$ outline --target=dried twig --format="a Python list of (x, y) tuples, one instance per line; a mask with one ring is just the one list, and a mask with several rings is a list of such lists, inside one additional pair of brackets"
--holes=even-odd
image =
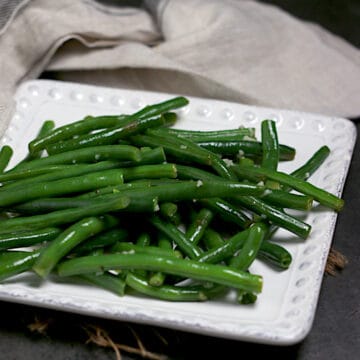
[(128, 353), (139, 355), (144, 358), (154, 360), (164, 360), (168, 358), (164, 355), (158, 354), (147, 351), (139, 337), (133, 329), (130, 329), (136, 340), (138, 347), (134, 347), (127, 345), (114, 342), (107, 332), (103, 329), (98, 326), (94, 325), (88, 325), (83, 328), (87, 333), (89, 337), (86, 343), (93, 343), (99, 346), (104, 347), (109, 347), (113, 349), (116, 356), (116, 360), (121, 360), (121, 355), (120, 351), (124, 351)]
[(36, 315), (34, 321), (34, 322), (28, 325), (28, 329), (32, 332), (35, 332), (42, 335), (46, 335), (47, 333), (48, 328), (50, 324), (54, 320), (50, 319), (40, 320)]
[(344, 268), (348, 262), (347, 258), (343, 254), (336, 250), (332, 248), (331, 248), (328, 256), (326, 265), (325, 270), (326, 273), (332, 276), (336, 276), (338, 271), (344, 269)]

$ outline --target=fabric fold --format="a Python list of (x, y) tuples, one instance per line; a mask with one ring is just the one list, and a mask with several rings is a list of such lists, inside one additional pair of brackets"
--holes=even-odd
[(302, 21), (273, 6), (250, 0), (225, 0), (220, 2), (216, 0), (146, 0), (142, 6), (135, 7), (110, 5), (92, 0), (61, 0), (57, 1), (33, 0), (22, 2), (23, 6), (6, 20), (6, 26), (0, 34), (0, 48), (2, 52), (0, 63), (2, 93), (0, 97), (0, 131), (5, 128), (9, 117), (13, 93), (24, 80), (37, 78), (45, 71), (51, 71), (58, 79), (109, 86), (161, 91), (214, 98), (256, 105), (320, 113), (333, 116), (358, 117), (360, 113), (360, 51), (345, 41), (316, 25)]

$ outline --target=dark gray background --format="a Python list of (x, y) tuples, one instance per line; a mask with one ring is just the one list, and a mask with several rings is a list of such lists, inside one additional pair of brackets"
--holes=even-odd
[[(101, 348), (91, 344), (86, 344), (87, 335), (83, 327), (87, 324), (95, 324), (107, 329), (117, 342), (136, 345), (130, 328), (136, 331), (148, 349), (169, 355), (170, 359), (195, 359), (204, 358), (208, 359), (239, 358), (243, 356), (255, 356), (268, 358), (273, 355), (278, 359), (313, 359), (344, 360), (357, 358), (360, 351), (360, 291), (359, 287), (360, 271), (359, 263), (360, 249), (358, 235), (360, 231), (359, 211), (360, 205), (360, 179), (358, 175), (360, 168), (359, 140), (357, 143), (343, 194), (346, 204), (344, 211), (339, 214), (333, 243), (333, 247), (347, 256), (350, 264), (336, 277), (328, 276), (324, 277), (317, 310), (312, 330), (304, 341), (294, 346), (278, 347), (225, 340), (158, 328), (99, 319), (5, 302), (0, 302), (0, 359), (49, 359), (56, 360), (75, 359), (79, 360), (88, 359), (104, 360), (115, 359), (114, 350)], [(303, 0), (299, 1), (272, 0), (262, 2), (273, 3), (300, 18), (318, 23), (360, 48), (360, 1)], [(29, 324), (36, 322), (49, 324), (45, 335), (29, 330)], [(140, 358), (123, 352), (123, 359), (138, 359)], [(166, 339), (167, 345), (161, 340), (159, 334)], [(359, 131), (358, 119), (354, 119)]]

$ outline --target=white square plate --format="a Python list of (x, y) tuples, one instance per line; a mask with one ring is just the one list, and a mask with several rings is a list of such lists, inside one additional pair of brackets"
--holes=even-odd
[[(255, 305), (246, 306), (238, 305), (231, 297), (202, 303), (173, 303), (142, 297), (129, 296), (119, 297), (103, 290), (73, 282), (68, 284), (64, 279), (54, 278), (50, 281), (40, 282), (36, 276), (30, 273), (19, 275), (0, 284), (0, 299), (102, 317), (155, 325), (213, 336), (263, 343), (288, 345), (301, 341), (310, 330), (315, 313), (325, 265), (335, 226), (337, 214), (332, 211), (317, 209), (308, 214), (304, 220), (314, 228), (306, 241), (299, 240), (285, 231), (278, 233), (277, 238), (293, 256), (291, 267), (286, 271), (278, 272), (258, 260), (250, 267), (253, 273), (261, 274), (264, 279), (264, 288)], [(322, 145), (328, 145), (332, 153), (318, 172), (311, 178), (311, 182), (337, 195), (341, 195), (356, 138), (356, 129), (350, 120), (298, 112), (256, 107), (222, 101), (189, 97), (190, 103), (186, 108), (179, 110), (178, 128), (211, 130), (236, 128), (241, 125), (256, 128), (256, 135), (260, 134), (259, 125), (262, 119), (271, 118), (277, 122), (280, 142), (295, 147), (297, 151), (296, 160), (281, 164), (281, 170), (290, 171), (301, 165)], [(53, 119), (60, 125), (91, 115), (131, 113), (147, 104), (160, 102), (176, 95), (170, 94), (107, 88), (44, 80), (36, 80), (22, 84), (16, 93), (17, 109), (0, 145), (8, 144), (13, 147), (15, 153), (11, 166), (27, 155), (27, 143), (35, 137), (40, 126), (44, 120)]]

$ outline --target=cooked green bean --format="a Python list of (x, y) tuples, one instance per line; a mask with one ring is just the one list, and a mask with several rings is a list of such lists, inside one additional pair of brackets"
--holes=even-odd
[(207, 228), (204, 233), (203, 237), (203, 241), (207, 250), (209, 250), (222, 245), (226, 242), (225, 241), (222, 236), (218, 232), (211, 228)]
[(299, 168), (292, 172), (290, 175), (303, 180), (307, 180), (323, 163), (326, 160), (330, 153), (330, 149), (326, 146), (321, 146), (310, 158), (306, 163)]
[[(243, 183), (227, 181), (199, 181), (185, 180), (183, 181), (171, 180), (160, 186), (140, 187), (131, 189), (131, 188), (126, 189), (123, 187), (114, 187), (112, 191), (109, 187), (103, 190), (99, 189), (98, 194), (120, 193), (120, 194), (128, 196), (132, 199), (142, 199), (144, 200), (157, 198), (159, 202), (174, 202), (188, 200), (194, 200), (213, 197), (227, 197), (249, 195), (259, 195), (263, 193), (263, 188), (259, 186)], [(89, 197), (93, 197), (97, 194), (92, 193)], [(88, 196), (82, 196), (82, 198), (86, 198)]]
[(202, 148), (195, 143), (185, 138), (165, 136), (160, 132), (160, 134), (155, 128), (147, 131), (145, 135), (144, 134), (136, 135), (131, 138), (134, 143), (139, 146), (161, 146), (164, 148), (165, 154), (176, 159), (177, 162), (194, 162), (202, 165), (206, 165), (211, 167), (221, 176), (227, 179), (234, 180), (236, 178), (227, 167), (223, 160), (221, 159), (215, 154), (207, 150)]
[(38, 137), (29, 143), (29, 150), (31, 154), (43, 150), (47, 146), (58, 141), (63, 141), (72, 138), (72, 137), (82, 135), (92, 131), (111, 127), (124, 125), (130, 121), (126, 115), (109, 115), (107, 116), (86, 116), (84, 119), (67, 124), (57, 128), (47, 134)]
[(7, 206), (47, 196), (58, 196), (66, 194), (89, 191), (106, 186), (115, 185), (119, 184), (123, 182), (123, 177), (121, 171), (115, 169), (113, 170), (108, 170), (100, 172), (96, 172), (79, 176), (41, 183), (36, 183), (29, 187), (14, 188), (12, 189), (0, 191), (0, 207)]
[[(114, 191), (114, 193), (111, 193), (97, 196), (95, 199), (82, 197), (65, 197), (41, 198), (18, 205), (12, 208), (18, 212), (23, 214), (32, 213), (45, 213), (51, 211), (62, 210), (70, 208), (87, 207), (93, 205), (93, 200), (100, 201), (106, 201), (124, 197), (125, 191), (119, 192)], [(157, 196), (143, 196), (147, 194), (140, 192), (131, 192), (129, 195), (130, 202), (125, 211), (130, 213), (137, 212), (141, 213), (150, 212), (156, 212), (159, 208)]]
[[(34, 141), (48, 135), (55, 127), (55, 122), (52, 120), (45, 120), (42, 125)], [(41, 150), (34, 152), (28, 154), (20, 163), (25, 162), (41, 157), (43, 152), (44, 151)]]
[(72, 250), (72, 253), (79, 254), (84, 254), (89, 253), (97, 249), (101, 249), (110, 247), (116, 243), (127, 240), (129, 236), (129, 231), (123, 228), (115, 228), (102, 232), (92, 237), (78, 245)]
[(257, 299), (257, 295), (253, 293), (244, 291), (243, 290), (239, 290), (237, 293), (237, 301), (241, 304), (247, 305), (249, 304), (253, 304), (255, 303)]
[[(231, 195), (231, 203), (239, 204), (245, 208), (261, 216), (265, 216), (275, 224), (288, 230), (305, 239), (309, 234), (311, 230), (311, 226), (296, 218), (285, 213), (285, 212), (266, 203), (260, 199), (254, 196), (237, 196)], [(215, 180), (224, 181), (224, 179), (205, 171), (187, 166), (181, 166), (177, 165), (178, 175), (179, 177), (190, 178), (195, 178), (208, 181), (210, 180), (215, 181)], [(237, 169), (240, 166), (233, 166)], [(223, 194), (222, 197), (226, 197)]]
[(115, 275), (110, 273), (105, 273), (101, 274), (84, 274), (76, 276), (80, 279), (95, 285), (106, 290), (108, 290), (122, 297), (125, 293), (126, 283), (124, 279), (122, 279), (119, 275)]
[(262, 289), (262, 277), (259, 275), (251, 274), (224, 266), (204, 263), (188, 259), (179, 259), (175, 257), (163, 257), (140, 254), (111, 254), (107, 255), (91, 256), (80, 257), (64, 261), (58, 265), (58, 274), (61, 276), (67, 276), (88, 273), (96, 273), (108, 270), (127, 269), (131, 270), (136, 269), (152, 271), (161, 271), (166, 273), (196, 280), (213, 282), (222, 285), (242, 289), (251, 292), (259, 293)]
[(134, 273), (129, 272), (126, 277), (126, 284), (131, 288), (142, 294), (156, 298), (164, 300), (173, 301), (203, 301), (207, 300), (207, 296), (202, 291), (197, 288), (192, 287), (188, 286), (174, 286), (168, 285), (154, 286), (149, 283), (145, 278)]
[(312, 197), (304, 195), (286, 192), (285, 190), (272, 189), (264, 192), (264, 196), (260, 196), (262, 200), (269, 204), (277, 207), (284, 208), (299, 210), (303, 210), (307, 211), (312, 208), (313, 201)]
[(0, 174), (0, 182), (3, 183), (23, 179), (34, 177), (56, 171), (68, 168), (69, 165), (48, 165), (50, 166), (46, 166), (37, 168), (22, 169), (18, 170), (13, 170)]
[(187, 98), (180, 96), (178, 96), (165, 101), (163, 101), (159, 103), (146, 106), (133, 115), (134, 118), (140, 118), (140, 119), (151, 116), (159, 115), (167, 112), (173, 110), (186, 106), (189, 102)]
[(37, 230), (32, 230), (16, 232), (8, 234), (0, 234), (0, 250), (10, 249), (17, 248), (26, 247), (52, 240), (58, 235), (59, 235), (61, 231), (59, 228), (51, 227), (41, 229)]
[(238, 250), (242, 248), (249, 235), (250, 229), (246, 229), (236, 234), (226, 241), (221, 242), (217, 241), (217, 243), (207, 251), (203, 253), (196, 258), (197, 261), (216, 264), (234, 255)]
[[(112, 169), (119, 167), (119, 163), (114, 161), (100, 161), (102, 162), (92, 164), (88, 164), (66, 165), (60, 167), (57, 171), (56, 168), (52, 171), (42, 174), (34, 176), (30, 176), (24, 179), (15, 181), (9, 184), (5, 184), (6, 188), (5, 191), (17, 187), (21, 188), (27, 186), (31, 184), (62, 179), (86, 174), (94, 172), (102, 171)], [(4, 189), (0, 188), (0, 191)]]
[(105, 145), (103, 146), (97, 146), (81, 149), (76, 149), (71, 151), (58, 154), (33, 160), (19, 165), (16, 171), (21, 170), (52, 165), (68, 164), (87, 163), (97, 162), (107, 160), (117, 160), (115, 161), (126, 160), (137, 162), (141, 160), (141, 152), (137, 147), (128, 145)]
[(207, 181), (219, 181), (224, 180), (225, 182), (225, 179), (217, 175), (205, 170), (191, 166), (176, 164), (178, 177), (180, 179), (189, 179)]
[(201, 130), (200, 131), (171, 128), (162, 129), (162, 132), (173, 135), (181, 137), (186, 138), (194, 142), (201, 142), (224, 141), (236, 141), (248, 139), (255, 140), (255, 129), (253, 128), (242, 127), (234, 129), (226, 130), (215, 130), (211, 131)]
[[(241, 140), (233, 141), (206, 141), (197, 142), (199, 146), (207, 149), (215, 153), (225, 156), (234, 156), (238, 155), (245, 156), (258, 157), (262, 157), (263, 153), (262, 143), (257, 141)], [(279, 148), (279, 160), (284, 161), (294, 160), (295, 155), (295, 149), (289, 146), (280, 143)]]
[(280, 154), (276, 125), (275, 121), (271, 120), (265, 120), (261, 122), (261, 141), (263, 150), (262, 153), (262, 167), (272, 170), (277, 170), (279, 159), (279, 152)]
[(32, 268), (39, 276), (44, 277), (48, 276), (60, 260), (79, 244), (94, 235), (110, 227), (117, 223), (111, 217), (107, 218), (87, 217), (73, 224), (62, 232), (59, 236), (42, 249), (39, 257), (36, 261)]
[(258, 255), (260, 259), (263, 259), (282, 269), (288, 269), (292, 261), (292, 257), (290, 253), (282, 246), (268, 241), (263, 241), (260, 249)]
[(165, 163), (167, 164), (145, 165), (138, 166), (123, 168), (121, 170), (125, 182), (140, 179), (173, 178), (177, 178), (177, 172), (175, 164)]
[(186, 231), (185, 236), (189, 241), (196, 245), (199, 243), (206, 229), (209, 225), (214, 217), (214, 213), (208, 209), (204, 208), (203, 207), (196, 215), (192, 222), (188, 227)]
[(0, 282), (8, 278), (25, 272), (30, 270), (38, 257), (40, 253), (40, 250), (33, 251), (8, 251), (0, 253)]
[(111, 251), (113, 253), (135, 253), (153, 255), (165, 256), (170, 257), (174, 256), (175, 257), (179, 257), (179, 252), (175, 252), (174, 250), (170, 249), (161, 248), (156, 246), (150, 245), (138, 245), (131, 242), (118, 242), (112, 246)]
[(160, 212), (160, 213), (164, 219), (171, 221), (170, 222), (176, 225), (180, 225), (181, 219), (180, 221), (180, 216), (178, 210), (178, 206), (176, 203), (172, 202), (164, 202), (159, 204)]
[[(150, 285), (155, 286), (160, 286), (164, 284), (166, 278), (166, 274), (162, 272), (155, 272), (150, 275), (148, 281)], [(159, 236), (157, 245), (160, 249), (164, 249), (169, 251), (173, 250), (171, 241), (166, 237), (164, 236)], [(177, 256), (182, 257), (182, 255), (179, 251)]]
[(118, 126), (93, 133), (80, 136), (74, 139), (53, 143), (46, 147), (47, 152), (50, 154), (57, 154), (83, 148), (115, 144), (120, 140), (129, 137), (129, 136), (143, 131), (151, 127), (155, 127), (174, 124), (177, 116), (173, 113), (165, 113), (165, 114), (153, 117), (147, 118), (136, 119), (123, 126)]
[(0, 151), (0, 174), (3, 174), (10, 161), (13, 154), (13, 149), (8, 145), (3, 145)]
[(248, 235), (240, 251), (236, 256), (232, 258), (230, 262), (230, 266), (234, 267), (241, 270), (247, 270), (255, 259), (261, 247), (263, 241), (267, 232), (267, 226), (261, 223), (255, 223), (250, 227)]
[(200, 203), (210, 209), (215, 213), (219, 215), (220, 217), (226, 221), (231, 222), (239, 226), (244, 229), (248, 227), (253, 221), (237, 206), (235, 206), (227, 201), (216, 197), (217, 198), (212, 198), (200, 199)]
[(201, 248), (194, 244), (186, 237), (184, 233), (179, 230), (175, 225), (166, 222), (159, 218), (160, 217), (152, 216), (149, 221), (153, 225), (164, 234), (168, 237), (175, 243), (176, 243), (179, 248), (182, 252), (188, 256), (193, 259), (199, 256), (202, 252)]
[(342, 199), (324, 190), (296, 177), (287, 174), (283, 172), (269, 170), (262, 167), (248, 166), (233, 166), (234, 171), (242, 178), (257, 176), (261, 178), (262, 180), (269, 179), (276, 181), (286, 186), (288, 186), (298, 191), (303, 194), (307, 195), (313, 198), (321, 204), (337, 211), (339, 211), (343, 208), (344, 202)]
[(269, 205), (261, 200), (253, 196), (243, 196), (241, 197), (233, 197), (232, 200), (238, 204), (244, 206), (246, 209), (250, 210), (259, 215), (266, 218), (274, 224), (287, 230), (295, 234), (304, 239), (306, 239), (309, 235), (311, 230), (311, 226), (297, 218), (286, 213), (280, 209)]
[(34, 229), (39, 229), (47, 227), (57, 226), (74, 222), (80, 220), (85, 217), (92, 216), (97, 216), (112, 212), (114, 212), (124, 208), (130, 204), (130, 198), (123, 196), (125, 197), (117, 197), (113, 199), (98, 200), (94, 199), (92, 204), (85, 208), (71, 208), (63, 210), (54, 211), (46, 214), (36, 215), (24, 217), (21, 216), (4, 220), (0, 222), (0, 233), (9, 233), (15, 231)]

